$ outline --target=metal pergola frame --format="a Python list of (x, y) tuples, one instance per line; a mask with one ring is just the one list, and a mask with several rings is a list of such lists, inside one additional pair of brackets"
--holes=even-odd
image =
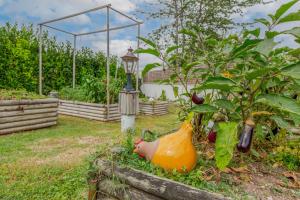
[[(49, 28), (66, 34), (72, 35), (74, 39), (73, 44), (73, 72), (72, 82), (73, 88), (75, 88), (76, 70), (76, 42), (77, 36), (82, 36), (99, 33), (106, 32), (107, 34), (107, 44), (106, 55), (107, 59), (106, 64), (107, 74), (106, 72), (107, 80), (106, 88), (107, 92), (107, 118), (109, 118), (109, 107), (110, 101), (109, 103), (110, 96), (109, 91), (110, 77), (109, 73), (110, 69), (110, 62), (109, 58), (110, 54), (110, 31), (118, 30), (130, 27), (137, 26), (137, 48), (139, 48), (140, 44), (139, 38), (140, 34), (140, 27), (143, 22), (136, 19), (116, 9), (111, 7), (111, 4), (101, 6), (91, 9), (87, 10), (73, 14), (58, 18), (43, 22), (38, 24), (39, 28), (39, 92), (40, 96), (42, 93), (43, 85), (42, 87), (43, 81), (42, 77), (43, 71), (43, 66), (42, 68), (43, 63), (42, 56), (43, 40), (42, 35), (43, 31), (43, 27)], [(48, 25), (50, 23), (60, 21), (77, 16), (91, 12), (100, 10), (106, 8), (106, 29), (98, 30), (90, 32), (82, 33), (74, 33), (61, 29)], [(115, 27), (110, 27), (110, 10), (111, 10), (127, 18), (134, 22), (134, 23), (127, 25)], [(136, 91), (138, 91), (139, 67), (139, 63), (137, 63), (136, 82)]]

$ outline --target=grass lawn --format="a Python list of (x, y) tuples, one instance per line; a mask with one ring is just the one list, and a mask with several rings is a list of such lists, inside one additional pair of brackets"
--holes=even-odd
[[(55, 199), (59, 200), (68, 199), (83, 199), (87, 197), (87, 192), (86, 175), (88, 167), (90, 155), (104, 144), (111, 143), (119, 140), (120, 136), (120, 123), (105, 123), (70, 117), (60, 116), (58, 125), (54, 127), (33, 131), (3, 136), (0, 136), (0, 199), (10, 200), (37, 199)], [(165, 132), (173, 129), (178, 126), (175, 113), (163, 116), (155, 117), (142, 116), (137, 119), (137, 130), (141, 131), (144, 127), (161, 132)]]

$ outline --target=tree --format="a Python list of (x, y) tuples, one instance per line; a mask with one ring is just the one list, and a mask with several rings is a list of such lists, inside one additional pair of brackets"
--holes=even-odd
[(233, 27), (234, 23), (232, 19), (233, 14), (242, 13), (242, 9), (262, 2), (261, 0), (222, 0), (224, 1), (216, 0), (157, 0), (156, 3), (148, 3), (150, 12), (142, 11), (145, 14), (150, 18), (155, 19), (160, 19), (163, 25), (152, 33), (151, 37), (155, 40), (164, 39), (163, 43), (170, 43), (170, 37), (175, 45), (185, 44), (185, 36), (179, 37), (178, 32), (183, 29), (190, 29), (191, 27), (196, 25), (200, 27), (202, 33), (212, 35), (210, 34), (220, 35)]

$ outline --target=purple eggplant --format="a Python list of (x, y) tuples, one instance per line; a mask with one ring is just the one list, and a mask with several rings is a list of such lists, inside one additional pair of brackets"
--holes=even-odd
[(248, 119), (245, 124), (243, 128), (242, 133), (241, 133), (239, 142), (237, 146), (238, 150), (241, 152), (245, 153), (249, 151), (251, 146), (253, 134), (254, 132), (255, 123), (250, 119)]
[(196, 93), (193, 93), (192, 98), (193, 103), (194, 103), (198, 105), (205, 103), (204, 102), (204, 98), (203, 97), (199, 97)]
[(208, 139), (210, 141), (208, 142), (215, 143), (217, 135), (217, 132), (215, 130), (211, 130), (208, 135)]

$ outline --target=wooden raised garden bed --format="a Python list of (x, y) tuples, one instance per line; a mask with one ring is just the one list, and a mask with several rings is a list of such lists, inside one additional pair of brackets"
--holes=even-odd
[(32, 130), (52, 126), (57, 124), (58, 99), (39, 99), (35, 100), (0, 100), (0, 135), (12, 133), (22, 131)]
[(97, 175), (98, 179), (97, 186), (97, 200), (108, 199), (117, 199), (121, 200), (125, 199), (136, 200), (199, 200), (203, 199), (208, 200), (214, 200), (229, 199), (221, 195), (202, 190), (197, 189), (190, 186), (167, 179), (162, 178), (137, 170), (129, 168), (121, 167), (117, 166), (110, 162), (99, 159), (94, 163), (99, 170)]
[(119, 121), (120, 119), (120, 115), (118, 107), (118, 104), (113, 104), (109, 105), (109, 117), (108, 114), (107, 109), (107, 105), (103, 104), (91, 103), (79, 102), (75, 101), (59, 100), (59, 114), (61, 114), (78, 117), (96, 120), (103, 121)]
[(142, 100), (139, 104), (140, 113), (142, 114), (149, 115), (164, 115), (168, 113), (168, 102), (155, 102), (157, 101), (151, 102), (142, 102)]

